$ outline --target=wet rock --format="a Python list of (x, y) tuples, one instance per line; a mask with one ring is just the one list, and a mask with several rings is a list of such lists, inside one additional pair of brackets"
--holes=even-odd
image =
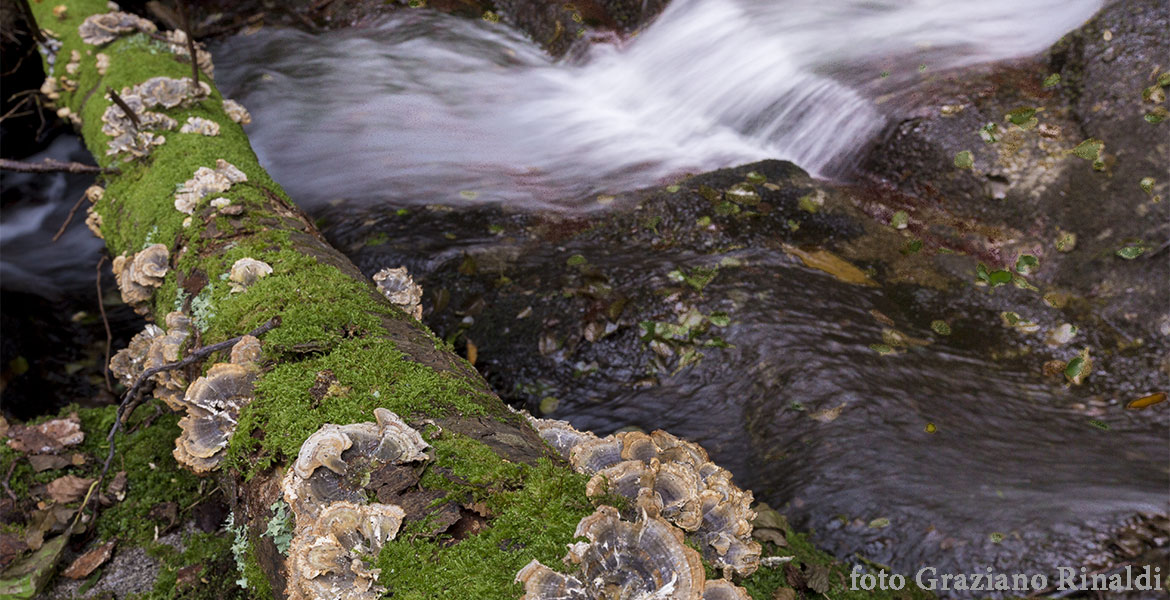
[[(799, 528), (814, 526), (831, 549), (906, 566), (939, 559), (940, 539), (988, 539), (987, 532), (969, 530), (986, 516), (986, 504), (1005, 505), (1002, 518), (1020, 528), (1043, 522), (1043, 534), (966, 545), (944, 560), (1010, 560), (1039, 568), (1052, 563), (1052, 547), (1066, 561), (1082, 555), (1086, 532), (1129, 515), (1101, 497), (1075, 522), (1064, 522), (1046, 503), (1084, 501), (1086, 477), (1100, 478), (1105, 489), (1125, 489), (1149, 504), (1164, 493), (1164, 478), (1157, 469), (1166, 417), (1120, 409), (1095, 415), (1124, 435), (1094, 436), (1088, 420), (1099, 395), (1156, 384), (1155, 357), (1122, 359), (1102, 321), (1047, 304), (1038, 292), (1011, 284), (994, 286), (976, 279), (981, 254), (959, 254), (912, 217), (904, 230), (873, 221), (868, 189), (828, 187), (787, 162), (767, 161), (680, 180), (672, 185), (617, 195), (606, 214), (562, 215), (520, 213), (492, 207), (415, 209), (353, 219), (356, 229), (326, 231), (370, 275), (387, 264), (405, 265), (424, 288), (424, 321), (457, 348), (476, 347), (477, 365), (505, 399), (602, 434), (625, 428), (664, 429), (701, 445), (745, 487), (785, 512)], [(1045, 360), (1070, 360), (1085, 346), (1092, 346), (1095, 366), (1085, 385), (1070, 388), (1040, 375)], [(1076, 345), (1049, 347), (1043, 333), (1069, 322), (1078, 328)], [(1041, 326), (1036, 334), (1002, 326), (1007, 310)], [(1037, 481), (1046, 481), (1045, 502), (1029, 502)], [(861, 527), (842, 527), (838, 514), (858, 515)], [(1117, 454), (1124, 466), (1100, 464), (1101, 453)], [(864, 526), (880, 516), (891, 524), (878, 530)], [(387, 242), (365, 244), (374, 230)], [(994, 474), (975, 465), (998, 464)], [(944, 534), (922, 536), (931, 525)]]
[[(1170, 161), (1166, 124), (1155, 122), (1165, 110), (1166, 58), (1170, 44), (1164, 33), (1170, 26), (1170, 6), (1155, 0), (1129, 0), (1108, 4), (1096, 17), (1035, 59), (950, 73), (902, 94), (892, 105), (910, 105), (864, 162), (861, 170), (897, 190), (871, 193), (872, 212), (882, 216), (905, 209), (913, 220), (1001, 265), (1011, 265), (1022, 252), (1041, 257), (1035, 281), (1093, 303), (1098, 317), (1115, 330), (1114, 342), (1124, 346), (1166, 343), (1170, 329), (1165, 262), (1170, 214), (1170, 184), (1165, 167)], [(970, 169), (956, 169), (956, 155), (970, 151), (974, 161)]]

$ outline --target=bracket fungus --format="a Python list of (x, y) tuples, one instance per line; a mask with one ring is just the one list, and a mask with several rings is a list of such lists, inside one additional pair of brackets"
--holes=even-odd
[(377, 423), (364, 422), (345, 425), (325, 424), (302, 444), (296, 460), (282, 481), (283, 497), (292, 509), (296, 522), (289, 557), (289, 600), (332, 599), (375, 600), (386, 590), (375, 584), (380, 571), (370, 567), (361, 557), (365, 555), (376, 555), (383, 544), (394, 538), (406, 513), (400, 506), (369, 502), (364, 486), (371, 472), (384, 466), (425, 460), (428, 446), (418, 433), (394, 413), (379, 407), (374, 412)]
[(222, 103), (223, 110), (233, 121), (242, 125), (247, 125), (251, 123), (251, 118), (250, 114), (245, 107), (235, 100), (225, 98)]
[(282, 484), (285, 500), (292, 508), (300, 523), (305, 519), (313, 519), (325, 502), (342, 501), (358, 502), (365, 498), (361, 476), (389, 464), (401, 464), (425, 460), (429, 446), (418, 433), (394, 413), (383, 408), (377, 408), (374, 412), (376, 423), (363, 422), (345, 425), (325, 424), (305, 440), (292, 467), (286, 475)]
[(115, 257), (112, 266), (113, 273), (117, 278), (118, 285), (123, 301), (134, 308), (137, 313), (145, 315), (149, 312), (148, 304), (154, 289), (162, 285), (165, 276), (169, 269), (169, 252), (164, 244), (154, 244), (129, 257), (122, 255)]
[(193, 133), (208, 136), (215, 136), (219, 135), (220, 129), (219, 124), (213, 121), (200, 117), (190, 116), (180, 129), (180, 133)]
[(249, 257), (245, 257), (238, 260), (234, 263), (230, 271), (229, 277), (232, 292), (242, 292), (261, 278), (265, 277), (273, 272), (273, 268), (266, 263)]
[(120, 36), (132, 32), (153, 33), (157, 31), (157, 27), (151, 21), (130, 13), (114, 11), (106, 13), (96, 14), (87, 17), (78, 29), (81, 40), (87, 44), (100, 46), (108, 43)]
[(215, 169), (200, 166), (195, 172), (193, 178), (184, 182), (179, 190), (174, 194), (174, 205), (177, 210), (189, 215), (193, 214), (195, 208), (201, 200), (209, 196), (225, 192), (235, 183), (247, 181), (246, 175), (238, 168), (222, 159), (217, 159)]
[[(178, 361), (182, 354), (182, 346), (189, 336), (191, 329), (191, 319), (178, 311), (167, 314), (165, 319), (168, 330), (164, 333), (157, 325), (149, 324), (140, 332), (133, 337), (127, 347), (117, 352), (110, 360), (110, 370), (125, 387), (132, 387), (144, 371)], [(157, 372), (152, 379), (156, 384), (154, 395), (176, 411), (182, 407), (180, 400), (186, 387), (186, 380), (179, 370)]]
[[(153, 146), (165, 144), (165, 137), (154, 133), (173, 129), (178, 125), (174, 118), (149, 109), (157, 107), (169, 109), (210, 94), (210, 85), (201, 81), (197, 87), (191, 78), (176, 79), (161, 76), (151, 78), (130, 88), (124, 88), (118, 93), (121, 103), (115, 102), (108, 106), (102, 116), (102, 132), (111, 138), (108, 144), (107, 155), (114, 156), (126, 153), (126, 160), (147, 155)], [(126, 114), (126, 108), (130, 109), (133, 115)]]
[(199, 474), (216, 469), (223, 457), (223, 452), (235, 430), (240, 410), (253, 400), (253, 384), (258, 374), (259, 341), (251, 336), (244, 336), (232, 349), (231, 362), (214, 364), (205, 375), (197, 379), (188, 387), (185, 396), (177, 402), (188, 413), (178, 421), (182, 432), (172, 453), (177, 460)]
[(751, 537), (751, 521), (756, 515), (751, 509), (752, 494), (735, 486), (730, 473), (712, 462), (702, 447), (662, 431), (647, 434), (640, 432), (624, 432), (601, 438), (575, 430), (566, 423), (539, 419), (531, 419), (541, 436), (565, 456), (577, 472), (593, 475), (586, 488), (588, 496), (596, 497), (609, 493), (618, 494), (632, 501), (634, 508), (651, 516), (660, 516), (687, 532), (699, 544), (705, 558), (728, 578), (735, 574), (746, 576), (758, 569), (761, 547)]
[(616, 508), (604, 505), (578, 523), (576, 537), (585, 537), (590, 541), (570, 544), (564, 563), (578, 567), (578, 572), (570, 575), (559, 573), (534, 560), (518, 572), (516, 580), (526, 586), (524, 600), (558, 600), (562, 599), (599, 600), (613, 598), (636, 600), (702, 600), (706, 582), (703, 564), (699, 554), (685, 544), (683, 532), (661, 518), (643, 515), (633, 522), (622, 520)]
[(395, 305), (402, 309), (409, 315), (419, 321), (422, 317), (422, 310), (421, 301), (423, 289), (415, 283), (405, 267), (393, 268), (384, 268), (374, 275), (373, 279), (379, 291)]
[(400, 506), (374, 503), (362, 505), (346, 502), (334, 502), (325, 508), (306, 530), (294, 538), (290, 545), (289, 566), (291, 574), (288, 599), (293, 600), (343, 599), (348, 600), (376, 600), (386, 590), (375, 583), (382, 570), (370, 566), (362, 556), (377, 555), (383, 545), (395, 537), (405, 516), (404, 510)]

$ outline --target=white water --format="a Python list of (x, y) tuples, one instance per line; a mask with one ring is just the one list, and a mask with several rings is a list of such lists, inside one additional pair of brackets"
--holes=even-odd
[(264, 163), (295, 198), (309, 208), (340, 198), (363, 203), (438, 203), (497, 200), (532, 206), (591, 205), (591, 195), (660, 182), (679, 175), (766, 158), (788, 158), (812, 173), (831, 176), (886, 123), (870, 98), (882, 86), (909, 85), (944, 69), (1038, 53), (1093, 14), (1103, 0), (787, 0), (676, 0), (642, 34), (617, 46), (598, 43), (574, 64), (550, 61), (534, 44), (505, 26), (420, 11), (399, 11), (377, 28), (313, 36), (290, 30), (269, 30), (229, 40), (215, 49), (219, 84), (253, 111), (254, 123), (248, 130)]

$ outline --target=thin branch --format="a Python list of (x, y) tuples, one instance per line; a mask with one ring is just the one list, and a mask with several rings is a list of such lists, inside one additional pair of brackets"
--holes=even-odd
[(184, 0), (177, 0), (176, 4), (183, 23), (187, 45), (192, 67), (193, 87), (196, 91), (200, 89), (199, 80), (199, 68), (193, 34), (190, 21), (189, 12), (186, 7)]
[(116, 92), (112, 88), (107, 86), (107, 93), (113, 102), (121, 108), (126, 116), (131, 120), (136, 130), (140, 129), (140, 123), (136, 114)]
[(105, 361), (103, 364), (102, 372), (106, 383), (107, 392), (113, 393), (113, 388), (110, 376), (109, 367), (112, 342), (112, 334), (108, 319), (104, 308), (103, 295), (101, 286), (102, 268), (107, 258), (103, 255), (100, 259), (96, 268), (97, 272), (96, 282), (97, 296), (99, 308), (106, 334), (105, 353)]
[(69, 212), (66, 218), (52, 238), (52, 242), (56, 242), (63, 235), (82, 203), (86, 199), (86, 194), (83, 193), (72, 207)]
[(24, 162), (7, 159), (0, 159), (0, 170), (30, 173), (45, 173), (64, 172), (78, 174), (121, 174), (120, 168), (112, 167), (102, 167), (73, 162), (63, 162), (47, 158), (39, 163)]

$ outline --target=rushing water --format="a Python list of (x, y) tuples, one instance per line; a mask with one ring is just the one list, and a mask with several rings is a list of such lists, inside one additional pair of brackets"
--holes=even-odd
[(379, 27), (317, 35), (270, 29), (231, 39), (216, 48), (218, 81), (226, 93), (242, 101), (256, 117), (248, 131), (259, 154), (276, 179), (309, 208), (340, 198), (365, 203), (465, 203), (470, 198), (536, 206), (582, 205), (593, 194), (630, 189), (688, 171), (696, 172), (764, 158), (788, 158), (811, 172), (833, 176), (885, 122), (869, 97), (886, 85), (907, 84), (944, 69), (1038, 52), (1090, 16), (1101, 0), (983, 1), (950, 0), (878, 1), (677, 0), (644, 32), (619, 46), (598, 43), (577, 63), (553, 62), (528, 40), (505, 26), (422, 11), (398, 11)]

